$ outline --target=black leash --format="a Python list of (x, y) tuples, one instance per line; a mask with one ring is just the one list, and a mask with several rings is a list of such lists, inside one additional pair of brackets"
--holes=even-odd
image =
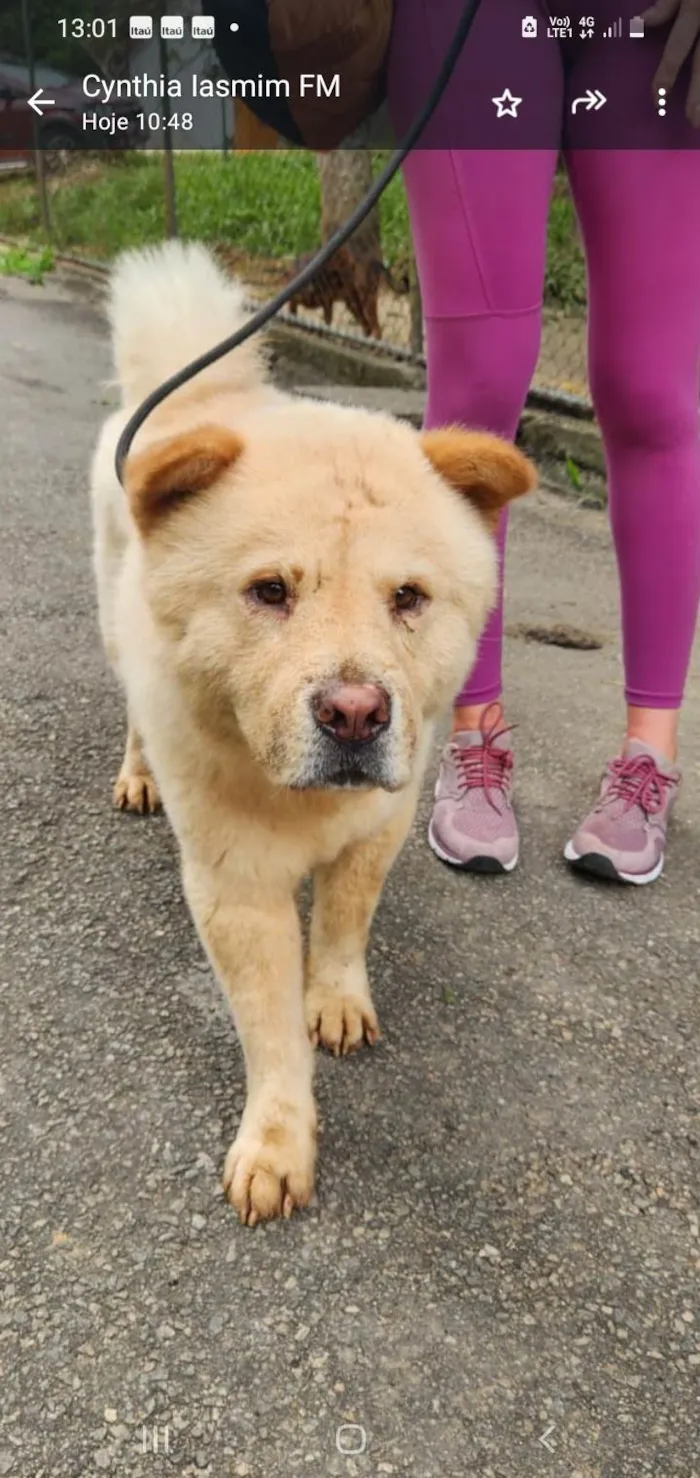
[(122, 432), (117, 445), (115, 459), (117, 477), (122, 484), (124, 464), (135, 435), (152, 411), (172, 393), (219, 359), (239, 346), (268, 323), (289, 301), (292, 297), (310, 283), (340, 247), (344, 245), (374, 207), (425, 129), (449, 83), (479, 7), (480, 0), (467, 0), (457, 28), (426, 102), (414, 120), (401, 143), (377, 177), (370, 189), (345, 223), (336, 231), (302, 271), (231, 336), (196, 359), (162, 384), (143, 401)]

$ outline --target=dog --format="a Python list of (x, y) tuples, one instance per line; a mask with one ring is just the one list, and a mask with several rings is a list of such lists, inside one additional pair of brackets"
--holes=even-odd
[[(489, 435), (452, 428), (421, 433), (383, 414), (288, 395), (269, 382), (260, 341), (251, 339), (168, 397), (139, 430), (125, 465), (124, 491), (114, 472), (115, 444), (128, 418), (148, 392), (244, 322), (243, 291), (200, 245), (169, 244), (122, 257), (111, 280), (110, 317), (123, 406), (104, 425), (92, 466), (95, 566), (102, 638), (126, 696), (128, 739), (113, 798), (119, 808), (146, 812), (162, 801), (179, 846), (184, 892), (202, 944), (231, 1007), (246, 1062), (247, 1102), (224, 1168), (224, 1189), (247, 1225), (307, 1205), (313, 1190), (317, 1127), (312, 1068), (315, 1045), (339, 1055), (378, 1040), (380, 1030), (364, 963), (367, 936), (384, 881), (410, 829), (435, 730), (471, 663), (496, 591), (495, 529), (502, 506), (535, 485), (535, 469), (516, 448)], [(315, 887), (308, 956), (304, 964), (295, 891), (309, 873)]]
[[(335, 301), (344, 303), (367, 337), (382, 338), (382, 332), (378, 313), (379, 291), (380, 284), (383, 278), (396, 294), (406, 294), (411, 286), (405, 273), (395, 280), (387, 267), (381, 261), (358, 255), (346, 246), (338, 250), (310, 283), (291, 297), (288, 308), (296, 316), (299, 307), (322, 310), (325, 324), (332, 325)], [(293, 277), (313, 260), (316, 253), (305, 253), (294, 261)]]

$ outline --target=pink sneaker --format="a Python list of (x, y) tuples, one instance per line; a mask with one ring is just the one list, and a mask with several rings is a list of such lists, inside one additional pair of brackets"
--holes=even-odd
[(518, 828), (511, 801), (513, 758), (507, 739), (510, 729), (506, 727), (499, 728), (500, 708), (493, 704), (483, 715), (481, 731), (455, 732), (444, 750), (435, 791), (435, 801), (428, 833), (429, 844), (440, 860), (463, 869), (481, 873), (510, 872), (516, 867), (519, 850)]
[(577, 869), (597, 876), (640, 885), (657, 880), (663, 869), (667, 826), (681, 779), (680, 772), (643, 742), (627, 741), (622, 757), (613, 760), (606, 766), (597, 803), (565, 847), (564, 857)]

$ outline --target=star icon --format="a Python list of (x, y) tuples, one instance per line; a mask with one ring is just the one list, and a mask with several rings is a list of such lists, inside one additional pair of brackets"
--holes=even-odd
[(509, 116), (514, 118), (518, 117), (518, 108), (524, 99), (515, 97), (507, 87), (500, 97), (494, 97), (492, 101), (495, 105), (497, 109), (497, 118)]

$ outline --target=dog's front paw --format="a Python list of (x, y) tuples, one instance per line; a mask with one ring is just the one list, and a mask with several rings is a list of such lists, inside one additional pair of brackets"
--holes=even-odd
[(149, 771), (132, 771), (123, 766), (113, 790), (113, 801), (116, 808), (121, 810), (145, 815), (157, 811), (161, 804), (160, 796), (155, 780)]
[(379, 1022), (369, 995), (339, 990), (316, 983), (308, 988), (305, 998), (307, 1027), (314, 1047), (321, 1045), (329, 1050), (336, 1056), (345, 1055), (359, 1048), (364, 1044), (374, 1045), (380, 1036)]
[(307, 1205), (313, 1193), (317, 1127), (315, 1105), (308, 1110), (291, 1110), (285, 1115), (263, 1116), (247, 1125), (243, 1124), (227, 1155), (223, 1179), (225, 1193), (244, 1224), (254, 1226), (258, 1221), (281, 1216), (289, 1218), (295, 1208)]

